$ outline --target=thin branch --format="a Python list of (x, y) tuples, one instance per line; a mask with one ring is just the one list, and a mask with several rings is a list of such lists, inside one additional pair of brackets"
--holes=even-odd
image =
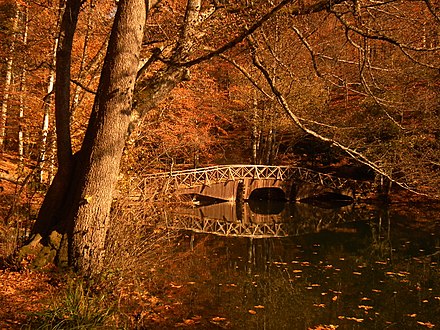
[[(297, 126), (305, 132), (325, 142), (328, 142), (344, 151), (345, 152), (354, 159), (366, 165), (372, 169), (377, 173), (387, 178), (392, 182), (405, 189), (420, 195), (429, 196), (426, 194), (415, 190), (406, 184), (396, 180), (391, 175), (387, 173), (361, 153), (331, 138), (326, 137), (318, 133), (304, 125), (299, 117), (292, 111), (283, 95), (275, 85), (269, 73), (260, 61), (256, 53), (254, 53), (253, 60), (254, 64), (260, 71), (262, 73), (279, 103), (288, 115), (295, 123)], [(437, 198), (440, 196), (434, 196)]]
[(154, 48), (152, 51), (152, 55), (148, 59), (142, 66), (138, 71), (137, 75), (136, 80), (140, 78), (150, 66), (153, 63), (158, 59), (162, 51), (162, 49), (158, 48)]
[(291, 29), (292, 28), (300, 40), (309, 52), (312, 62), (314, 70), (318, 77), (322, 77), (322, 76), (318, 68), (316, 61), (316, 55), (314, 51), (306, 39), (299, 30), (298, 28), (293, 25), (292, 25)]
[(430, 0), (425, 0), (425, 2), (428, 8), (431, 13), (435, 18), (439, 23), (440, 21), (440, 17), (438, 16), (432, 3)]
[[(216, 50), (201, 56), (197, 58), (181, 64), (187, 67), (189, 67), (210, 59), (223, 53), (232, 48), (244, 40), (258, 29), (278, 12), (286, 6), (295, 0), (283, 0), (269, 12), (267, 13), (250, 27), (241, 34), (229, 42), (220, 47)], [(322, 0), (303, 8), (297, 6), (291, 11), (291, 15), (296, 16), (309, 14), (318, 12), (329, 9), (332, 6), (341, 3), (345, 0)]]
[(375, 32), (370, 29), (364, 30), (352, 25), (344, 18), (342, 13), (339, 13), (335, 11), (332, 11), (339, 20), (347, 29), (367, 38), (377, 40), (384, 41), (392, 44), (398, 47), (403, 50), (419, 51), (428, 52), (434, 52), (440, 50), (440, 47), (426, 48), (413, 47), (406, 44), (398, 41), (388, 36), (379, 33), (371, 34)]
[(96, 95), (97, 93), (97, 92), (90, 89), (86, 86), (85, 86), (80, 82), (74, 79), (70, 79), (71, 82), (80, 87), (89, 93), (94, 94), (92, 95)]
[(259, 84), (249, 73), (246, 69), (239, 64), (237, 62), (223, 54), (220, 54), (217, 56), (225, 60), (230, 63), (244, 75), (251, 83), (251, 84), (265, 96), (271, 100), (274, 100), (274, 97), (265, 91)]

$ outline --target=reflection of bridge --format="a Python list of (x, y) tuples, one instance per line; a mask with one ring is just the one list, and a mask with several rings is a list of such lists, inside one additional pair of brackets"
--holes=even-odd
[(168, 193), (193, 194), (230, 201), (239, 200), (248, 200), (253, 193), (264, 190), (269, 194), (273, 194), (281, 199), (292, 200), (298, 200), (326, 193), (336, 193), (354, 198), (356, 194), (371, 191), (371, 182), (361, 181), (338, 177), (304, 168), (287, 166), (241, 165), (224, 165), (188, 170), (160, 173), (147, 175), (143, 178), (135, 180), (135, 188), (137, 196), (142, 196), (150, 195), (154, 180)]
[(340, 224), (361, 220), (365, 221), (370, 218), (370, 215), (354, 207), (353, 205), (338, 209), (323, 209), (309, 205), (301, 204), (290, 204), (291, 207), (287, 208), (279, 214), (257, 214), (252, 212), (247, 203), (244, 206), (243, 214), (237, 217), (236, 210), (236, 205), (233, 203), (221, 203), (198, 208), (175, 208), (171, 211), (163, 210), (166, 221), (166, 227), (171, 228), (189, 230), (194, 232), (214, 234), (222, 236), (263, 238), (296, 236), (300, 235), (320, 232), (321, 230), (330, 229)]

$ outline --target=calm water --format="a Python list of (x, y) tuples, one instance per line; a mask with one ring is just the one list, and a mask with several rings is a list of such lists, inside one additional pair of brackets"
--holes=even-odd
[(184, 258), (173, 279), (187, 312), (188, 317), (209, 316), (212, 328), (243, 329), (418, 329), (440, 327), (440, 217), (403, 216), (389, 209), (353, 205), (332, 209), (299, 204), (253, 205), (246, 204), (241, 209), (232, 204), (224, 203), (196, 208), (175, 208), (167, 212), (166, 226), (183, 229), (178, 251)]

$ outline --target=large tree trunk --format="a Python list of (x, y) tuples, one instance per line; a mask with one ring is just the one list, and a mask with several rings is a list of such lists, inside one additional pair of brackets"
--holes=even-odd
[(76, 268), (87, 274), (93, 274), (101, 271), (106, 233), (109, 228), (110, 210), (112, 199), (112, 194), (118, 177), (120, 162), (131, 118), (133, 96), (139, 62), (139, 57), (146, 15), (145, 0), (126, 0), (120, 1), (111, 34), (97, 95), (89, 124), (79, 157), (79, 165), (75, 173), (75, 178), (78, 182), (74, 196), (72, 214), (73, 222), (72, 259)]

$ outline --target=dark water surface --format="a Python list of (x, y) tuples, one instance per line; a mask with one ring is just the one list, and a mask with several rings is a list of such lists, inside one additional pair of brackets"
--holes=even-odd
[(179, 250), (185, 257), (173, 280), (184, 287), (182, 294), (183, 303), (188, 309), (188, 316), (209, 315), (211, 328), (251, 329), (423, 329), (440, 327), (440, 216), (401, 215), (391, 209), (380, 208), (369, 205), (359, 206), (352, 205), (333, 209), (300, 204), (267, 206), (245, 204), (241, 209), (232, 204), (225, 203), (198, 208), (177, 208), (167, 214), (167, 226), (184, 230)]

